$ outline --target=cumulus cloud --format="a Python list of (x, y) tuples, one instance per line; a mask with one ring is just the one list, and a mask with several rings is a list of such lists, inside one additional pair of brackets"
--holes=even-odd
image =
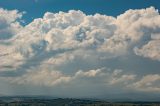
[[(22, 76), (16, 77), (8, 77), (6, 80), (14, 84), (21, 85), (26, 85), (39, 86), (43, 86), (54, 87), (58, 85), (60, 85), (64, 87), (67, 85), (73, 86), (77, 86), (78, 83), (81, 82), (81, 85), (85, 85), (86, 83), (90, 84), (94, 84), (94, 81), (102, 83), (102, 84), (107, 86), (118, 85), (123, 85), (124, 87), (128, 85), (128, 83), (133, 82), (135, 79), (136, 75), (132, 74), (126, 74), (121, 70), (116, 70), (112, 71), (108, 69), (103, 68), (99, 69), (91, 70), (81, 70), (77, 71), (72, 75), (68, 75), (60, 71), (56, 70), (51, 70), (53, 69), (47, 70), (42, 66), (39, 68), (35, 68), (27, 71), (27, 73)], [(117, 73), (118, 71), (118, 74), (114, 74)]]
[[(46, 66), (44, 69), (44, 66), (39, 66), (41, 67), (31, 69), (27, 71), (27, 73), (21, 76), (17, 77), (13, 77), (1, 78), (3, 80), (7, 81), (11, 84), (33, 86), (42, 86), (51, 87), (53, 88), (59, 86), (66, 88), (69, 86), (71, 88), (79, 85), (83, 87), (87, 87), (91, 89), (90, 87), (91, 87), (94, 85), (100, 86), (101, 85), (106, 88), (104, 89), (112, 88), (118, 90), (118, 89), (130, 91), (134, 91), (153, 92), (160, 92), (160, 85), (159, 87), (160, 75), (158, 74), (150, 74), (146, 75), (141, 78), (138, 78), (138, 75), (134, 74), (125, 73), (125, 71), (119, 69), (113, 70), (108, 69), (104, 68), (92, 70), (81, 70), (77, 71), (71, 75), (66, 74), (62, 72), (59, 70), (48, 69)], [(97, 84), (94, 83), (96, 82)]]
[[(116, 18), (109, 16), (97, 14), (93, 15), (87, 15), (80, 11), (76, 11), (72, 10), (67, 13), (63, 12), (55, 13), (51, 13), (49, 12), (45, 13), (44, 17), (36, 19), (32, 22), (24, 27), (19, 33), (18, 31), (11, 41), (14, 48), (16, 49), (10, 53), (16, 53), (21, 55), (25, 59), (36, 57), (38, 55), (45, 54), (41, 56), (43, 56), (48, 53), (56, 51), (58, 52), (61, 51), (66, 53), (71, 50), (71, 53), (75, 54), (75, 52), (80, 50), (84, 52), (88, 55), (92, 55), (92, 57), (102, 58), (107, 58), (124, 55), (128, 52), (134, 48), (136, 54), (141, 55), (145, 57), (149, 57), (155, 59), (159, 56), (159, 52), (158, 41), (149, 43), (149, 45), (154, 45), (154, 54), (153, 52), (151, 57), (150, 55), (153, 50), (147, 49), (147, 54), (143, 55), (144, 49), (148, 47), (144, 46), (143, 45), (151, 40), (151, 35), (158, 33), (159, 29), (159, 12), (152, 7), (147, 9), (137, 10), (129, 10)], [(18, 14), (17, 11), (8, 11), (14, 15), (18, 15), (17, 17), (15, 16), (12, 20), (8, 19), (10, 23), (14, 21), (21, 16), (21, 14)], [(143, 49), (137, 49), (142, 46)], [(55, 56), (51, 56), (47, 58), (53, 57)], [(7, 11), (6, 9), (2, 11)]]
[(158, 74), (150, 74), (152, 75), (147, 75), (143, 77), (143, 78), (136, 82), (130, 85), (127, 86), (129, 87), (133, 87), (130, 89), (134, 89), (140, 91), (154, 92), (152, 91), (156, 92), (160, 92), (160, 85), (159, 87), (160, 83), (160, 75)]
[(0, 9), (0, 15), (1, 13), (0, 20), (0, 40), (3, 40), (8, 39), (15, 35), (15, 34), (19, 32), (19, 29), (20, 31), (22, 27), (18, 21), (16, 21), (16, 20), (21, 18), (23, 13), (19, 13), (17, 10), (13, 10), (11, 11), (5, 10), (1, 8)]
[(8, 40), (10, 40), (10, 39), (23, 29), (23, 28), (20, 24), (20, 22), (19, 22), (21, 18), (24, 13), (22, 11), (21, 13), (17, 10), (11, 10), (11, 11), (0, 8), (0, 38), (0, 58), (1, 62), (0, 66), (0, 70), (4, 70), (4, 71), (6, 70), (15, 69), (16, 66), (20, 66), (18, 65), (22, 63), (18, 60), (21, 60), (22, 56), (18, 53), (14, 52), (15, 46), (12, 45), (13, 42)]
[(50, 70), (46, 70), (42, 67), (41, 69), (40, 67), (38, 71), (34, 70), (33, 69), (28, 71), (27, 74), (25, 74), (22, 76), (14, 78), (11, 77), (6, 80), (12, 81), (10, 82), (17, 84), (15, 83), (23, 85), (24, 84), (29, 84), (35, 86), (33, 85), (44, 86), (54, 86), (58, 84), (63, 84), (72, 82), (82, 78), (86, 78), (95, 77), (101, 72), (101, 69), (95, 70), (90, 70), (86, 72), (82, 71), (81, 70), (76, 72), (73, 76), (69, 75), (65, 75), (65, 74), (59, 71)]
[[(35, 19), (27, 25), (22, 26), (19, 21), (23, 14), (15, 10), (10, 11), (8, 10), (0, 9), (1, 16), (0, 17), (0, 58), (1, 62), (0, 67), (0, 76), (5, 78), (10, 82), (18, 84), (22, 84), (54, 87), (54, 86), (66, 84), (77, 84), (81, 81), (90, 84), (95, 81), (102, 82), (98, 84), (109, 86), (120, 86), (126, 89), (130, 87), (144, 91), (160, 91), (158, 86), (153, 87), (151, 83), (159, 81), (159, 74), (153, 75), (148, 74), (139, 81), (135, 79), (143, 76), (141, 75), (135, 74), (120, 70), (116, 70), (118, 65), (115, 64), (111, 72), (106, 69), (101, 69), (101, 67), (106, 67), (104, 63), (113, 59), (117, 60), (122, 57), (128, 58), (129, 56), (139, 58), (138, 56), (142, 56), (153, 60), (160, 60), (160, 16), (158, 12), (154, 7), (151, 7), (146, 9), (133, 10), (129, 10), (122, 14), (116, 17), (98, 14), (92, 15), (87, 15), (81, 11), (71, 10), (67, 12), (52, 13), (50, 12), (45, 13), (43, 17)], [(146, 82), (151, 84), (146, 86)], [(156, 79), (152, 79), (152, 77), (156, 77)], [(135, 61), (134, 59), (129, 61)]]
[(139, 49), (140, 48), (135, 48), (134, 50), (137, 55), (146, 57), (151, 58), (151, 59), (160, 61), (160, 39), (156, 38), (156, 39), (150, 41), (146, 44), (144, 45)]
[[(123, 84), (123, 83), (127, 85), (128, 83), (130, 83), (130, 81), (132, 81), (135, 80), (136, 77), (136, 75), (132, 74), (127, 75), (125, 74), (123, 75), (123, 74), (121, 75), (120, 73), (122, 72), (122, 70), (116, 70), (113, 72), (113, 77), (112, 77), (112, 80), (110, 82), (111, 85), (119, 84), (120, 83), (120, 84)], [(120, 74), (120, 75), (119, 74)]]
[(26, 74), (25, 74), (22, 76), (14, 78), (8, 78), (8, 80), (12, 83), (22, 85), (31, 85), (35, 86), (33, 85), (40, 86), (52, 86), (56, 85), (60, 83), (64, 83), (69, 81), (71, 78), (68, 76), (63, 75), (62, 73), (58, 71), (55, 71), (51, 70), (53, 71), (42, 69), (41, 70), (35, 71), (31, 70)]

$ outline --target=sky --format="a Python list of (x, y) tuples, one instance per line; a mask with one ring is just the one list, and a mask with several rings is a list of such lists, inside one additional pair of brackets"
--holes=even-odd
[(0, 66), (0, 95), (40, 95), (57, 97), (82, 98), (93, 98), (115, 100), (146, 100), (155, 101), (160, 99), (160, 20), (160, 16), (159, 12), (160, 8), (160, 3), (156, 0), (120, 0), (122, 1), (113, 0), (64, 0), (0, 0), (0, 7)]

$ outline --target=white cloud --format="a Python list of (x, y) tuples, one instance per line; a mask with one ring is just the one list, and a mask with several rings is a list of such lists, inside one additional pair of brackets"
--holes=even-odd
[[(16, 77), (9, 77), (6, 79), (4, 79), (14, 84), (23, 85), (43, 86), (54, 87), (58, 85), (65, 86), (68, 84), (72, 86), (76, 86), (80, 81), (82, 86), (83, 85), (86, 83), (88, 83), (88, 84), (93, 81), (98, 81), (102, 83), (107, 86), (110, 86), (115, 85), (113, 86), (119, 85), (123, 85), (124, 87), (128, 85), (128, 83), (135, 80), (136, 75), (130, 74), (125, 74), (121, 69), (121, 72), (117, 75), (114, 74), (118, 71), (117, 70), (113, 71), (108, 71), (104, 68), (93, 70), (86, 70), (88, 71), (81, 70), (77, 71), (72, 75), (68, 75), (63, 73), (63, 72), (50, 69), (49, 69), (46, 67), (41, 66), (41, 67), (33, 69), (28, 70), (27, 73), (22, 76)], [(49, 70), (46, 70), (47, 69)], [(92, 80), (89, 80), (90, 79)]]
[[(67, 56), (70, 52), (74, 55), (69, 57), (75, 57), (77, 51), (85, 52), (79, 56), (83, 57), (83, 54), (88, 55), (89, 59), (94, 57), (101, 58), (110, 58), (118, 56), (125, 55), (129, 52), (134, 48), (138, 48), (146, 42), (152, 42), (148, 44), (153, 46), (152, 50), (147, 49), (147, 54), (143, 55), (143, 49), (135, 49), (136, 55), (141, 55), (145, 57), (149, 57), (154, 59), (159, 58), (159, 47), (158, 41), (154, 42), (154, 43), (147, 37), (151, 37), (154, 33), (157, 33), (159, 26), (159, 12), (152, 7), (147, 9), (137, 10), (129, 10), (122, 14), (116, 18), (104, 15), (97, 14), (93, 15), (87, 15), (80, 11), (76, 11), (72, 10), (67, 13), (63, 12), (55, 13), (51, 13), (49, 12), (45, 13), (44, 17), (36, 19), (28, 25), (23, 28), (20, 32), (16, 32), (16, 35), (12, 38), (14, 39), (7, 41), (13, 44), (10, 46), (5, 45), (5, 48), (16, 48), (13, 50), (6, 51), (0, 55), (15, 53), (22, 57), (24, 62), (28, 59), (31, 59), (36, 56), (44, 53), (43, 58), (45, 54), (48, 55), (47, 53), (54, 51), (60, 51), (64, 50), (63, 54)], [(22, 15), (15, 10), (13, 11), (9, 11), (1, 9), (3, 15), (9, 23), (15, 23), (16, 19), (21, 17)], [(10, 15), (11, 19), (6, 18), (5, 14)], [(50, 56), (49, 62), (55, 56)], [(8, 56), (1, 57), (5, 60)], [(146, 48), (152, 48), (149, 46), (143, 46)], [(70, 51), (68, 54), (68, 49)], [(61, 53), (58, 54), (61, 55)]]
[(101, 71), (101, 69), (94, 70), (90, 70), (86, 72), (82, 71), (77, 71), (73, 76), (69, 75), (66, 75), (60, 71), (52, 70), (46, 70), (43, 66), (40, 68), (32, 69), (27, 71), (27, 73), (22, 76), (18, 77), (8, 77), (7, 80), (12, 83), (20, 85), (28, 84), (29, 85), (47, 86), (56, 86), (58, 84), (63, 84), (73, 82), (80, 79), (84, 78), (97, 77), (97, 73), (98, 75)]
[(155, 35), (156, 38), (150, 41), (146, 44), (144, 45), (139, 49), (140, 48), (135, 48), (134, 50), (137, 55), (146, 57), (151, 58), (151, 59), (160, 61), (160, 39), (157, 37), (160, 37), (159, 34), (156, 36)]
[(76, 72), (75, 76), (77, 77), (78, 75), (78, 77), (81, 76), (91, 77), (95, 77), (97, 74), (101, 72), (101, 70), (99, 69), (97, 70), (89, 70), (88, 72), (84, 72), (80, 70), (81, 71)]
[(152, 92), (160, 92), (160, 75), (158, 74), (149, 74), (151, 75), (146, 75), (141, 79), (139, 81), (135, 82), (132, 84), (131, 84), (127, 86), (131, 88), (132, 89), (134, 89), (139, 91)]
[(31, 85), (46, 86), (52, 86), (56, 85), (60, 83), (64, 83), (70, 81), (71, 78), (70, 77), (63, 74), (59, 71), (53, 70), (52, 71), (44, 68), (45, 67), (39, 67), (39, 68), (28, 70), (27, 73), (21, 76), (13, 78), (11, 77), (7, 78), (7, 80), (8, 80), (12, 83), (20, 85)]
[[(128, 73), (121, 70), (110, 71), (103, 69), (98, 68), (105, 65), (101, 62), (109, 61), (118, 57), (126, 57), (132, 55), (137, 55), (153, 59), (154, 60), (160, 60), (160, 39), (159, 35), (160, 31), (160, 17), (158, 11), (152, 7), (145, 9), (133, 10), (129, 10), (122, 14), (116, 17), (118, 18), (109, 16), (97, 14), (93, 15), (87, 15), (80, 11), (70, 10), (72, 11), (66, 12), (52, 13), (48, 12), (41, 18), (34, 19), (31, 23), (23, 27), (20, 24), (18, 20), (22, 17), (22, 13), (20, 13), (16, 10), (11, 11), (0, 9), (1, 16), (0, 17), (0, 58), (1, 62), (0, 67), (0, 72), (9, 71), (13, 71), (16, 73), (21, 73), (14, 77), (11, 75), (6, 78), (13, 83), (20, 84), (24, 84), (39, 86), (46, 86), (53, 87), (57, 85), (70, 84), (77, 84), (77, 82), (92, 84), (89, 82), (94, 82), (95, 80), (102, 83), (107, 86), (119, 86), (123, 88), (130, 88), (126, 86), (131, 86), (136, 89), (144, 91), (159, 91), (159, 86), (152, 86), (154, 82), (159, 81), (159, 75), (151, 75), (145, 76), (139, 81), (136, 80), (137, 76), (142, 77), (141, 75), (133, 74)], [(86, 64), (85, 69), (80, 63)], [(75, 69), (75, 67), (81, 67), (82, 70), (78, 69)], [(156, 77), (156, 79), (150, 79), (150, 77)], [(113, 68), (117, 70), (116, 64)], [(70, 69), (73, 70), (72, 74), (70, 73)], [(146, 81), (150, 83), (146, 85)], [(143, 70), (142, 74), (146, 73)], [(129, 61), (135, 61), (134, 59)], [(130, 67), (126, 65), (127, 68)]]
[(3, 40), (11, 38), (11, 37), (21, 30), (22, 27), (17, 20), (18, 19), (20, 19), (21, 18), (23, 13), (19, 13), (17, 10), (13, 10), (11, 11), (5, 10), (1, 8), (0, 9), (0, 15), (1, 13), (0, 18), (0, 41)]
[(119, 78), (113, 78), (111, 82), (109, 83), (113, 85), (119, 83), (123, 82), (122, 83), (124, 82), (124, 84), (128, 84), (130, 80), (131, 81), (134, 80), (136, 76), (137, 75), (123, 75)]
[(18, 66), (24, 62), (19, 61), (23, 58), (19, 52), (15, 52), (15, 50), (13, 49), (17, 48), (12, 45), (13, 42), (8, 40), (10, 40), (13, 37), (24, 28), (20, 25), (20, 24), (18, 20), (20, 20), (23, 14), (24, 13), (21, 13), (17, 10), (7, 10), (0, 8), (0, 15), (1, 13), (0, 18), (0, 58), (1, 62), (0, 67), (0, 71), (3, 70), (3, 71), (8, 70), (12, 70), (16, 68)]

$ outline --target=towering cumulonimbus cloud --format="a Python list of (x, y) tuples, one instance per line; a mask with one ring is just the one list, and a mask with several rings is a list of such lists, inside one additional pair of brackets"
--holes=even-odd
[[(146, 92), (160, 91), (160, 79), (159, 77), (160, 73), (148, 74), (143, 69), (140, 75), (136, 70), (130, 71), (133, 69), (126, 70), (120, 69), (113, 60), (122, 63), (127, 58), (131, 58), (133, 59), (128, 61), (136, 61), (136, 58), (140, 58), (145, 61), (160, 63), (160, 16), (158, 12), (153, 6), (149, 8), (136, 10), (129, 10), (122, 14), (116, 17), (98, 14), (92, 15), (87, 15), (81, 11), (71, 10), (67, 12), (52, 13), (48, 12), (44, 14), (43, 18), (39, 18), (35, 19), (27, 25), (23, 26), (21, 25), (19, 19), (24, 15), (16, 10), (9, 11), (9, 10), (0, 9), (0, 58), (1, 62), (0, 67), (0, 75), (3, 80), (11, 84), (37, 86), (53, 87), (70, 85), (70, 87), (75, 86), (82, 82), (81, 86), (89, 90), (90, 89), (89, 85), (94, 86), (100, 86), (109, 91), (109, 88), (120, 87), (128, 91), (132, 90)], [(111, 62), (113, 66), (111, 68), (105, 65), (105, 62)], [(97, 85), (92, 83), (97, 81)], [(158, 71), (158, 66), (156, 67)], [(153, 80), (151, 79), (157, 77)]]

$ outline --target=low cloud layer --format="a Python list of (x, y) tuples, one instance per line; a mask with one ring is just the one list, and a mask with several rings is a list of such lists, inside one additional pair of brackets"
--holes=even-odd
[[(1, 16), (0, 17), (0, 58), (1, 62), (0, 67), (0, 76), (2, 80), (1, 83), (6, 83), (11, 85), (22, 86), (20, 85), (34, 87), (40, 86), (44, 89), (49, 88), (65, 87), (66, 89), (71, 89), (76, 90), (75, 86), (80, 86), (88, 91), (92, 88), (98, 96), (104, 92), (111, 92), (120, 87), (121, 92), (156, 92), (160, 93), (160, 75), (159, 71), (160, 57), (160, 16), (158, 11), (153, 7), (149, 8), (136, 10), (129, 10), (122, 14), (116, 17), (98, 14), (92, 15), (87, 15), (81, 11), (73, 10), (66, 12), (62, 12), (56, 13), (46, 12), (42, 18), (35, 19), (27, 25), (22, 26), (20, 21), (23, 13), (13, 10), (12, 11), (8, 10), (0, 9)], [(145, 63), (134, 64), (140, 61)], [(118, 65), (125, 64), (123, 68)], [(100, 91), (95, 88), (101, 87)], [(148, 70), (153, 66), (152, 70)], [(133, 67), (137, 67), (133, 71)], [(88, 95), (86, 94), (80, 96), (84, 96)]]

